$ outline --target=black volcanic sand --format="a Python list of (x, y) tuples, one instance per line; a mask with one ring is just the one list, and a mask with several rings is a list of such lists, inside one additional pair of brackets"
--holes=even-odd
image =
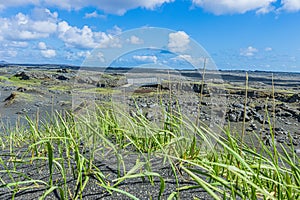
[[(104, 75), (96, 70), (91, 71), (57, 66), (26, 67), (22, 66), (2, 66), (0, 70), (0, 119), (2, 123), (0, 130), (3, 134), (7, 134), (9, 127), (13, 127), (17, 124), (27, 124), (23, 116), (46, 118), (56, 112), (62, 112), (72, 110), (79, 113), (83, 101), (88, 103), (92, 101), (99, 103), (112, 100), (119, 101), (122, 95), (112, 95), (113, 92), (127, 91), (135, 97), (135, 102), (129, 99), (123, 100), (124, 105), (134, 109), (136, 103), (144, 115), (151, 121), (155, 121), (160, 116), (154, 111), (157, 107), (157, 96), (153, 95), (158, 89), (166, 100), (170, 95), (170, 91), (178, 98), (177, 100), (183, 112), (193, 118), (200, 117), (201, 121), (209, 125), (215, 116), (210, 112), (215, 106), (212, 101), (213, 93), (217, 91), (221, 92), (220, 96), (226, 99), (222, 108), (216, 113), (221, 113), (220, 119), (226, 128), (229, 125), (234, 134), (241, 134), (244, 116), (246, 116), (246, 140), (252, 138), (254, 132), (259, 133), (261, 138), (267, 145), (270, 141), (270, 128), (267, 114), (269, 116), (275, 136), (276, 142), (291, 145), (290, 137), (297, 152), (300, 152), (300, 132), (299, 128), (300, 116), (300, 74), (294, 73), (274, 73), (272, 82), (272, 73), (266, 72), (249, 72), (249, 80), (248, 97), (245, 109), (245, 72), (239, 71), (207, 71), (205, 75), (205, 81), (201, 83), (203, 95), (199, 101), (199, 84), (194, 85), (195, 81), (201, 82), (201, 74), (191, 71), (179, 72), (184, 78), (184, 83), (177, 84), (173, 82), (180, 80), (177, 73), (167, 75), (172, 78), (173, 84), (143, 84), (131, 91), (127, 76), (117, 71), (110, 71)], [(159, 179), (154, 179), (155, 183), (153, 187), (148, 180), (137, 179), (127, 180), (118, 187), (142, 199), (157, 198), (159, 189)], [(111, 195), (97, 185), (95, 181), (91, 180), (83, 195), (84, 199), (129, 199), (123, 195), (116, 193)], [(33, 163), (31, 168), (24, 168), (21, 163), (18, 168), (33, 178), (48, 180), (48, 169), (46, 163)], [(176, 190), (176, 183), (169, 166), (160, 166), (154, 169), (166, 179), (166, 189), (163, 195), (163, 199), (167, 198), (171, 192)], [(118, 177), (113, 163), (108, 163), (108, 159), (98, 159), (97, 164), (104, 174), (109, 175), (111, 180)], [(16, 199), (36, 199), (45, 192), (44, 188), (38, 188), (34, 190), (26, 190), (16, 194)], [(194, 191), (183, 191), (179, 194), (181, 199), (191, 199), (195, 197), (202, 199), (209, 199), (208, 195), (201, 188)], [(6, 188), (0, 188), (0, 199), (12, 199), (11, 195)], [(179, 186), (194, 184), (183, 174), (179, 179)], [(149, 74), (143, 70), (142, 72), (135, 72), (134, 77), (142, 77)], [(162, 77), (166, 77), (167, 72), (155, 71), (155, 75), (161, 73)], [(70, 176), (68, 180), (74, 186), (76, 181)], [(55, 199), (57, 194), (53, 192), (48, 199)], [(8, 175), (1, 175), (3, 180), (9, 180)], [(201, 106), (200, 116), (197, 109), (199, 102)], [(8, 150), (3, 150), (2, 155), (6, 154)], [(274, 95), (272, 88), (273, 84), (275, 86)], [(21, 153), (26, 149), (20, 149)], [(3, 160), (9, 159), (3, 156)]]
[[(150, 199), (150, 197), (157, 199), (159, 198), (160, 182), (159, 178), (154, 177), (153, 184), (150, 184), (147, 177), (144, 179), (140, 178), (128, 179), (122, 182), (118, 187), (118, 189), (128, 192), (140, 199)], [(177, 186), (181, 187), (189, 185), (195, 185), (195, 183), (184, 174), (178, 176), (178, 186), (173, 173), (167, 164), (163, 165), (162, 158), (157, 158), (153, 164), (152, 172), (157, 172), (164, 178), (166, 187), (160, 199), (167, 199), (172, 192), (176, 190)], [(129, 197), (123, 194), (114, 192), (111, 194), (107, 192), (104, 188), (101, 188), (95, 178), (90, 177), (89, 183), (84, 190), (83, 199), (130, 199)], [(45, 163), (38, 161), (40, 162), (33, 162), (30, 166), (30, 168), (25, 168), (22, 164), (16, 165), (16, 170), (26, 174), (32, 179), (38, 179), (47, 182), (49, 179), (49, 171), (47, 163)], [(101, 155), (101, 159), (96, 159), (94, 163), (101, 171), (101, 172), (111, 180), (118, 178), (118, 173), (116, 164), (116, 158), (112, 155), (106, 155), (104, 159)], [(23, 190), (15, 194), (15, 199), (38, 199), (45, 192), (47, 188), (40, 187), (35, 189)], [(203, 189), (199, 188), (186, 191), (180, 191), (180, 199), (191, 199), (194, 197), (201, 199), (212, 199)], [(12, 193), (6, 188), (0, 188), (0, 195), (1, 199), (12, 199)], [(76, 180), (71, 173), (68, 173), (67, 184), (75, 191)], [(58, 191), (56, 191), (48, 195), (46, 199), (60, 199)], [(133, 154), (133, 156), (125, 157), (125, 163), (130, 159), (129, 163), (127, 167), (134, 167), (130, 161), (137, 158), (137, 155)], [(1, 179), (6, 181), (10, 180), (9, 174), (5, 174), (1, 175)], [(61, 175), (58, 173), (53, 173), (53, 180), (61, 179)], [(75, 167), (76, 167), (76, 163), (70, 163)], [(14, 177), (17, 181), (18, 178), (15, 174)], [(2, 155), (9, 152), (3, 151)], [(123, 171), (121, 169), (121, 175), (124, 175)], [(21, 185), (24, 186), (33, 186), (29, 184), (27, 185)], [(20, 153), (23, 152), (21, 148)], [(13, 166), (7, 166), (8, 168)]]

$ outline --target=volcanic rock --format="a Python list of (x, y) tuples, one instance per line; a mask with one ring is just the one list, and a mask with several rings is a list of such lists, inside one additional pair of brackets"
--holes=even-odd
[(29, 80), (30, 78), (29, 74), (28, 76), (24, 71), (17, 73), (13, 76), (18, 77), (21, 79), (19, 80)]
[(63, 75), (60, 75), (56, 77), (58, 78), (56, 79), (64, 81), (69, 80), (69, 77), (67, 77)]

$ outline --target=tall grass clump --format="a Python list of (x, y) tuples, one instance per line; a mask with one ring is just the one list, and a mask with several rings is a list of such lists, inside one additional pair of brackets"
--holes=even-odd
[[(88, 187), (92, 184), (100, 190), (110, 194), (119, 193), (131, 199), (138, 199), (137, 194), (132, 194), (120, 188), (121, 184), (131, 179), (141, 179), (155, 185), (154, 179), (159, 179), (159, 189), (157, 197), (162, 199), (167, 183), (166, 178), (155, 165), (155, 160), (161, 159), (161, 164), (169, 167), (177, 184), (177, 188), (168, 195), (167, 199), (180, 198), (181, 192), (198, 188), (204, 189), (213, 199), (300, 199), (300, 178), (299, 157), (294, 151), (293, 146), (289, 147), (284, 145), (269, 147), (257, 136), (255, 140), (259, 141), (259, 145), (255, 146), (242, 142), (228, 129), (222, 130), (222, 134), (217, 134), (204, 125), (199, 126), (178, 111), (172, 109), (172, 113), (164, 110), (164, 118), (162, 124), (153, 124), (144, 116), (138, 113), (134, 115), (121, 111), (115, 105), (101, 105), (92, 110), (86, 110), (83, 115), (69, 113), (57, 114), (43, 121), (27, 117), (28, 125), (7, 130), (0, 140), (2, 149), (0, 157), (0, 188), (9, 192), (13, 198), (23, 192), (38, 189), (42, 191), (39, 198), (44, 199), (48, 196), (57, 196), (61, 199), (83, 199)], [(115, 165), (117, 173), (115, 177), (103, 170), (102, 164), (114, 159), (116, 162), (110, 164)], [(129, 165), (126, 156), (130, 154), (136, 155)], [(187, 184), (183, 186), (179, 184), (180, 176), (185, 178)], [(23, 168), (33, 168), (35, 173), (31, 173)]]

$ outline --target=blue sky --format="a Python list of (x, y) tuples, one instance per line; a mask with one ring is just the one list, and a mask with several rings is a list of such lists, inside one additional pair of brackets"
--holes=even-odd
[[(129, 30), (146, 27), (159, 27), (174, 30), (178, 35), (176, 45), (180, 47), (180, 42), (185, 42), (184, 37), (194, 41), (202, 46), (209, 54), (216, 64), (218, 69), (238, 69), (300, 72), (300, 0), (192, 0), (84, 0), (16, 0), (8, 1), (0, 0), (0, 60), (13, 63), (48, 63), (81, 65), (87, 56), (91, 55), (94, 48), (100, 48), (104, 51), (110, 48), (122, 48), (120, 41), (116, 41), (114, 37)], [(155, 55), (145, 53), (134, 57), (147, 63), (162, 60)], [(132, 36), (132, 42), (138, 42), (140, 38)], [(177, 52), (179, 57), (187, 58), (187, 54), (181, 55)]]

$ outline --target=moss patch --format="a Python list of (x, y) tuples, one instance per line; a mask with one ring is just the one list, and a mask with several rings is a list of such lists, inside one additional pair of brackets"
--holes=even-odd
[(109, 88), (88, 88), (90, 89), (85, 89), (81, 90), (81, 92), (92, 93), (107, 94), (114, 94), (122, 92), (120, 90), (116, 90)]
[(41, 80), (37, 79), (21, 80), (19, 79), (21, 78), (13, 76), (9, 78), (9, 80), (13, 85), (18, 86), (20, 87), (25, 85), (26, 86), (40, 86), (41, 84)]

